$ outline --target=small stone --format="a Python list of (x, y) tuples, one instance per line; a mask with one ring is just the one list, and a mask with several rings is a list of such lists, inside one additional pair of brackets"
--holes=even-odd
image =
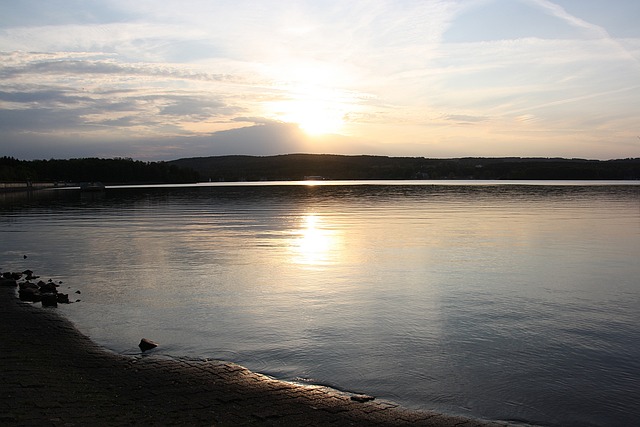
[(18, 293), (19, 295), (19, 299), (22, 301), (33, 302), (37, 302), (41, 301), (41, 295), (38, 289), (32, 288), (27, 287), (27, 288), (20, 289)]
[(39, 290), (39, 287), (35, 284), (31, 282), (27, 281), (28, 282), (21, 282), (19, 285), (19, 287), (22, 291), (22, 289), (26, 289), (30, 288), (31, 289)]
[(150, 339), (142, 338), (138, 346), (143, 352), (157, 347), (159, 345), (153, 341), (149, 340)]
[(57, 307), (57, 295), (54, 293), (45, 293), (41, 295), (42, 306), (45, 307)]
[(353, 395), (351, 396), (351, 400), (358, 402), (364, 403), (365, 402), (371, 401), (375, 399), (375, 397), (368, 395), (363, 394), (359, 394), (357, 395)]
[(40, 291), (42, 293), (57, 293), (57, 287), (54, 283), (50, 282), (47, 283), (39, 282)]
[(81, 294), (81, 292), (82, 291), (78, 290), (74, 292), (77, 294)]

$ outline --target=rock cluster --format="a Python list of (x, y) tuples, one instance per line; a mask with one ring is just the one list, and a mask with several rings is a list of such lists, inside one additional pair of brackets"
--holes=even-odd
[[(26, 270), (21, 273), (11, 272), (0, 273), (0, 287), (18, 287), (18, 296), (21, 301), (32, 302), (41, 302), (43, 307), (56, 307), (60, 304), (67, 304), (71, 303), (68, 294), (57, 292), (62, 282), (55, 283), (51, 278), (46, 282), (40, 280), (34, 283), (39, 277), (34, 275), (33, 271)], [(157, 343), (146, 338), (142, 338), (138, 346), (142, 352), (158, 347)], [(81, 290), (76, 290), (75, 294), (81, 294)], [(79, 302), (79, 299), (74, 302)]]
[(0, 286), (11, 286), (19, 288), (18, 293), (20, 300), (31, 302), (41, 302), (43, 307), (56, 307), (60, 303), (68, 304), (70, 302), (68, 294), (58, 292), (58, 288), (62, 282), (54, 283), (52, 279), (47, 282), (42, 281), (34, 282), (40, 277), (34, 275), (33, 271), (26, 270), (21, 273), (11, 272), (5, 272), (0, 275)]

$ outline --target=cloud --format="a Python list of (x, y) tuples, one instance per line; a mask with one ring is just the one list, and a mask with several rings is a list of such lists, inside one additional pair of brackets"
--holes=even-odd
[(58, 104), (75, 104), (88, 101), (91, 98), (78, 96), (74, 94), (70, 94), (66, 91), (62, 90), (48, 89), (50, 90), (38, 90), (25, 92), (19, 91), (0, 91), (0, 101), (19, 104), (36, 104), (40, 105), (45, 104), (53, 105)]
[(33, 108), (26, 110), (4, 110), (0, 115), (0, 127), (3, 131), (2, 142), (6, 144), (6, 141), (10, 139), (12, 135), (19, 134), (49, 133), (53, 133), (58, 130), (73, 129), (76, 131), (82, 131), (84, 124), (82, 120), (71, 110), (63, 110), (65, 109), (54, 110), (43, 108)]
[[(129, 157), (148, 160), (170, 160), (178, 158), (236, 154), (256, 155), (261, 156), (294, 153), (382, 154), (388, 154), (388, 147), (339, 135), (309, 137), (295, 124), (263, 120), (264, 123), (211, 133), (211, 135), (170, 137), (132, 137), (125, 141), (110, 134), (102, 134), (86, 141), (82, 135), (64, 132), (57, 135), (38, 133), (36, 127), (32, 133), (11, 132), (0, 141), (0, 151), (5, 155), (28, 159), (75, 157)], [(131, 118), (114, 120), (114, 125), (127, 125)], [(44, 116), (49, 119), (42, 123), (42, 128), (51, 125), (52, 116)], [(15, 129), (21, 129), (24, 124), (17, 123)], [(29, 116), (17, 116), (23, 120)], [(37, 120), (38, 114), (31, 116)], [(0, 126), (6, 125), (0, 121)], [(10, 120), (14, 117), (6, 117)]]
[(256, 155), (281, 154), (291, 152), (302, 152), (307, 142), (307, 136), (294, 124), (272, 122), (270, 123), (217, 132), (210, 137), (201, 139), (203, 143), (202, 149), (221, 154), (227, 154), (242, 153)]
[(231, 99), (220, 93), (219, 86), (215, 92), (201, 85), (239, 85), (238, 80), (225, 75), (197, 72), (190, 69), (152, 64), (121, 64), (108, 55), (51, 53), (43, 54), (21, 52), (1, 55), (7, 60), (0, 64), (0, 111), (7, 120), (3, 121), (3, 130), (10, 132), (37, 133), (42, 132), (83, 132), (88, 141), (106, 132), (128, 138), (134, 133), (157, 137), (213, 132), (220, 129), (214, 122), (226, 122), (243, 111), (242, 107), (232, 105)]
[(443, 117), (443, 120), (456, 122), (458, 124), (472, 124), (488, 120), (488, 118), (483, 116), (478, 116), (459, 114), (451, 114)]
[(565, 21), (570, 25), (578, 28), (586, 30), (595, 37), (606, 40), (608, 44), (616, 52), (620, 54), (624, 58), (633, 60), (640, 69), (640, 59), (629, 52), (625, 47), (609, 34), (605, 28), (584, 20), (567, 12), (568, 11), (558, 4), (547, 0), (525, 0), (546, 11), (550, 14)]
[(262, 117), (236, 117), (231, 120), (235, 122), (246, 123), (252, 123), (258, 125), (279, 125), (284, 123), (278, 120), (270, 119)]
[[(124, 63), (117, 62), (108, 55), (101, 55), (103, 59), (93, 59), (79, 58), (74, 54), (69, 55), (59, 51), (54, 60), (50, 59), (52, 55), (31, 54), (23, 53), (22, 58), (16, 59), (17, 54), (9, 55), (5, 53), (1, 55), (8, 59), (12, 58), (14, 63), (19, 63), (13, 66), (10, 62), (0, 66), (0, 77), (6, 79), (24, 77), (32, 75), (69, 76), (82, 76), (103, 75), (153, 77), (211, 82), (243, 83), (243, 79), (229, 74), (221, 74), (198, 72), (188, 68), (175, 66), (137, 63)], [(94, 53), (92, 57), (97, 57)]]

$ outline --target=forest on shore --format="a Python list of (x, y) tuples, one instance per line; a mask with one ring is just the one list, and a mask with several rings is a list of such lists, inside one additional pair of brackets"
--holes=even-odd
[(359, 156), (302, 154), (285, 155), (260, 157), (235, 155), (178, 159), (167, 163), (195, 170), (200, 175), (202, 180), (221, 181), (261, 181), (302, 180), (306, 177), (321, 177), (325, 179), (343, 180), (392, 179), (471, 179), (496, 180), (640, 180), (640, 158), (601, 161), (597, 160), (550, 158), (473, 158), (439, 159), (416, 157)]
[(0, 158), (0, 182), (68, 182), (73, 183), (98, 181), (107, 184), (120, 184), (187, 183), (209, 181), (217, 182), (302, 180), (312, 178), (341, 180), (402, 179), (470, 179), (493, 180), (640, 180), (640, 158), (609, 160), (597, 160), (550, 158), (475, 158), (435, 159), (419, 157), (355, 156), (343, 155), (290, 154), (271, 156), (247, 156), (239, 155), (187, 158), (163, 162), (146, 162), (124, 158), (105, 159), (95, 158), (36, 160), (20, 160), (5, 156)]
[(68, 183), (91, 182), (102, 182), (106, 184), (139, 183), (181, 183), (198, 182), (200, 178), (199, 174), (193, 170), (164, 162), (146, 162), (123, 158), (106, 159), (94, 158), (35, 160), (20, 160), (5, 156), (0, 158), (0, 182), (64, 182)]

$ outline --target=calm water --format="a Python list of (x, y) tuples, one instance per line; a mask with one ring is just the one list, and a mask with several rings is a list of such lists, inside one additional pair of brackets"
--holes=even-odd
[(82, 194), (72, 190), (41, 192), (30, 195), (0, 195), (0, 267), (13, 270), (29, 268), (46, 277), (65, 281), (61, 288), (82, 302), (58, 308), (96, 341), (121, 353), (136, 354), (142, 336), (159, 342), (161, 354), (230, 360), (279, 378), (330, 385), (344, 390), (364, 392), (409, 406), (493, 419), (514, 419), (549, 425), (638, 426), (640, 417), (640, 185), (485, 185), (478, 183), (439, 185), (395, 182), (376, 185), (249, 185), (108, 189), (103, 195)]

